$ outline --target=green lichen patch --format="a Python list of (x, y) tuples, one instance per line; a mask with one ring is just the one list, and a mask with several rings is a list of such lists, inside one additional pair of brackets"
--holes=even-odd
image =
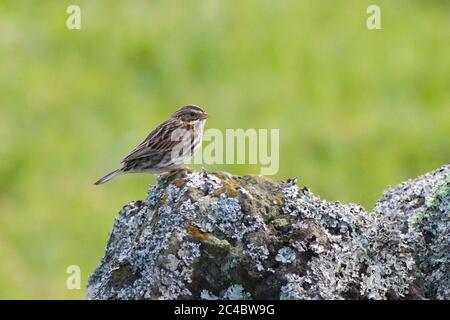
[(450, 210), (450, 207), (448, 206), (450, 202), (450, 182), (447, 178), (447, 181), (437, 188), (435, 192), (434, 192), (426, 198), (425, 203), (427, 207), (427, 208), (438, 209), (442, 207), (443, 210)]

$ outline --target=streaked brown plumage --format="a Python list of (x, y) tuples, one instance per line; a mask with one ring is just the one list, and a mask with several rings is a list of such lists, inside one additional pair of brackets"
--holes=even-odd
[(110, 180), (114, 177), (126, 173), (137, 173), (142, 172), (157, 173), (174, 170), (183, 167), (184, 162), (189, 159), (201, 144), (204, 126), (209, 115), (200, 107), (195, 105), (188, 105), (183, 107), (176, 112), (167, 120), (150, 133), (144, 141), (138, 146), (122, 161), (123, 167), (112, 172), (95, 182), (96, 185), (104, 183)]

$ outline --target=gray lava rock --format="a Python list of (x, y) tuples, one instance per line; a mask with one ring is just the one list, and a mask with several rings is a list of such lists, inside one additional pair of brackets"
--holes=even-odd
[(87, 299), (389, 299), (450, 299), (450, 164), (435, 171), (387, 190), (371, 214), (359, 205), (324, 201), (305, 188), (299, 189), (295, 180), (275, 181), (258, 176), (235, 177), (227, 173), (185, 172), (166, 178), (160, 177), (155, 185), (150, 188), (146, 201), (131, 202), (121, 210), (114, 224), (103, 259), (89, 280)]

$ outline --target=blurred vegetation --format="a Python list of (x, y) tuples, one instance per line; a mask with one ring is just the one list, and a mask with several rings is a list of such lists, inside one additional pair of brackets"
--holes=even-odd
[[(208, 124), (209, 128), (280, 128), (280, 170), (276, 178), (298, 177), (300, 183), (327, 199), (361, 203), (370, 209), (385, 188), (439, 167), (450, 160), (450, 7), (446, 1), (376, 1), (382, 8), (382, 30), (370, 31), (366, 28), (366, 7), (374, 1), (354, 0), (341, 2), (253, 0), (245, 1), (28, 1), (17, 0), (0, 2), (0, 196), (0, 298), (84, 298), (87, 278), (102, 257), (108, 234), (118, 210), (129, 200), (144, 199), (147, 188), (156, 179), (151, 175), (128, 175), (100, 187), (91, 185), (96, 179), (119, 165), (120, 160), (175, 109), (186, 103), (199, 103), (213, 115)], [(66, 266), (78, 264), (82, 271), (82, 290), (66, 289)], [(67, 5), (79, 4), (82, 11), (82, 30), (66, 29)], [(253, 166), (208, 166), (207, 170), (227, 170), (237, 174), (258, 173)]]

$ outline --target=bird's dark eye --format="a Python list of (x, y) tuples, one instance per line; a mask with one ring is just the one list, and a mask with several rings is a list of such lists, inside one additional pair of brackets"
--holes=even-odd
[(192, 111), (190, 114), (191, 117), (194, 117), (195, 115), (194, 111), (193, 113)]

